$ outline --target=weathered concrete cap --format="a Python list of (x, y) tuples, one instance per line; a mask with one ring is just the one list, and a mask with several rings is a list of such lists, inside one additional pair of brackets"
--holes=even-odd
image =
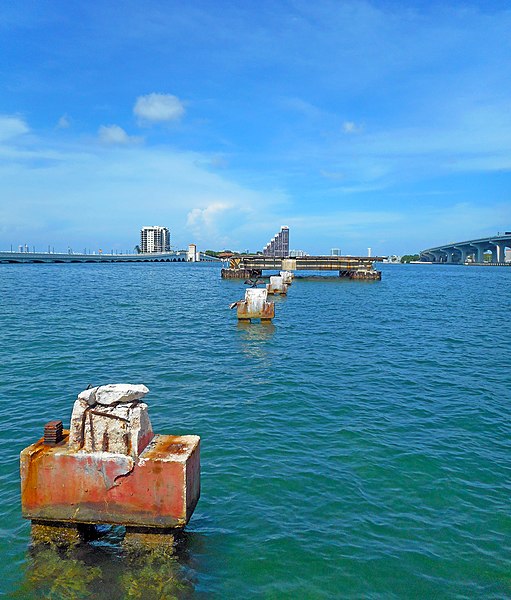
[(150, 391), (144, 384), (109, 384), (88, 389), (83, 391), (78, 395), (78, 399), (86, 401), (91, 406), (98, 404), (105, 406), (114, 405), (124, 403), (131, 403), (144, 397)]

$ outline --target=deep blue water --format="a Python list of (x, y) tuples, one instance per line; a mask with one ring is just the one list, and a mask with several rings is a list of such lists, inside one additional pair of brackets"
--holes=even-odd
[[(410, 265), (384, 265), (382, 282), (296, 279), (287, 298), (277, 298), (275, 325), (239, 325), (228, 304), (243, 297), (243, 282), (221, 280), (218, 268), (207, 265), (148, 264), (74, 265), (0, 265), (0, 532), (1, 538), (0, 591), (21, 598), (157, 598), (156, 586), (164, 582), (162, 597), (202, 598), (326, 599), (336, 598), (511, 598), (511, 268)], [(120, 382), (145, 383), (151, 390), (147, 398), (154, 430), (160, 433), (195, 433), (202, 437), (202, 497), (174, 558), (164, 562), (132, 561), (116, 545), (122, 532), (115, 530), (101, 542), (68, 554), (29, 551), (30, 527), (20, 516), (18, 461), (20, 450), (40, 437), (45, 421), (61, 418), (67, 426), (75, 396), (88, 385)]]

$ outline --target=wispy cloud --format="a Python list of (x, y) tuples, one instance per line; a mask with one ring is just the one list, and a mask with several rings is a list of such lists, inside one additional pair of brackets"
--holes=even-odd
[(138, 97), (135, 103), (133, 110), (134, 114), (138, 117), (140, 123), (153, 123), (174, 121), (178, 120), (184, 115), (185, 111), (184, 105), (179, 98), (170, 94), (152, 93), (147, 95)]
[(345, 121), (342, 126), (342, 131), (345, 133), (350, 134), (354, 134), (362, 132), (364, 126), (360, 125), (359, 125), (352, 121)]
[(18, 137), (29, 132), (30, 130), (23, 118), (15, 115), (0, 115), (0, 141), (4, 141)]
[(71, 121), (70, 117), (66, 114), (65, 114), (61, 116), (57, 122), (56, 128), (59, 129), (66, 129), (70, 127), (71, 125)]
[(125, 145), (133, 143), (137, 143), (141, 141), (141, 138), (136, 136), (129, 136), (124, 129), (117, 125), (113, 124), (106, 126), (100, 126), (98, 133), (99, 140), (104, 144), (111, 145)]

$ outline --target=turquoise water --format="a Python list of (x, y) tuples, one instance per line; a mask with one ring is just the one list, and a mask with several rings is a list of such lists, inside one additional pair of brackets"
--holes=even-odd
[[(384, 265), (382, 282), (296, 279), (287, 298), (278, 299), (274, 326), (239, 325), (227, 305), (243, 296), (242, 282), (220, 280), (218, 268), (206, 265), (0, 265), (0, 457), (1, 540), (0, 589), (7, 595), (23, 598), (152, 598), (159, 597), (206, 598), (511, 598), (511, 319), (511, 268)], [(87, 386), (110, 382), (144, 383), (152, 390), (147, 398), (154, 429), (161, 433), (198, 433), (202, 439), (202, 497), (173, 559), (132, 561), (118, 549), (120, 530), (113, 530), (100, 542), (67, 554), (29, 551), (29, 524), (20, 518), (18, 452), (39, 437), (46, 420), (61, 418), (67, 426), (75, 395)]]

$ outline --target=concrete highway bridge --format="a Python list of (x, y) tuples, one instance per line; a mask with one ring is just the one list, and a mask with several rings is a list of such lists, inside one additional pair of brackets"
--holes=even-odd
[[(187, 251), (182, 251), (163, 253), (116, 254), (105, 254), (56, 253), (40, 252), (16, 252), (2, 251), (0, 254), (0, 263), (122, 263), (161, 262), (189, 262)], [(199, 262), (211, 262), (222, 263), (219, 259), (207, 255), (201, 252), (199, 255)]]
[(511, 231), (504, 234), (499, 234), (494, 236), (461, 242), (452, 243), (427, 249), (420, 252), (420, 260), (438, 263), (455, 263), (464, 264), (470, 256), (471, 261), (477, 263), (484, 263), (483, 255), (490, 250), (492, 256), (491, 260), (491, 264), (505, 264), (505, 252), (506, 248), (511, 248)]

